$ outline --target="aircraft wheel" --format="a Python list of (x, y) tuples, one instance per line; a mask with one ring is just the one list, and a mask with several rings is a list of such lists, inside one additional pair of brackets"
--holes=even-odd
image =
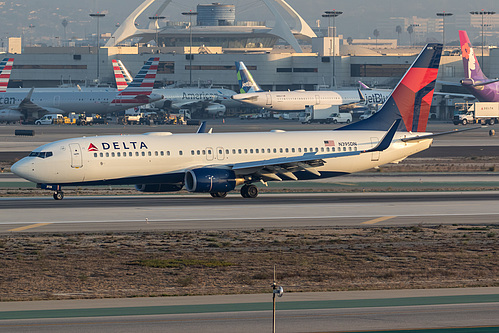
[(254, 185), (247, 185), (246, 191), (246, 194), (245, 198), (256, 198), (258, 195), (258, 188)]
[(58, 192), (54, 192), (53, 197), (56, 200), (62, 200), (64, 197), (64, 193), (61, 191), (56, 191)]
[(210, 195), (214, 198), (225, 198), (227, 196), (227, 192), (210, 192)]

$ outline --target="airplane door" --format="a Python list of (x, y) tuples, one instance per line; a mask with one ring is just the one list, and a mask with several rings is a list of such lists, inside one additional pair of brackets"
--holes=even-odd
[(315, 95), (316, 101), (316, 103), (314, 104), (319, 105), (320, 103), (320, 96), (319, 95)]
[(55, 107), (59, 107), (60, 103), (60, 96), (54, 96), (53, 105)]
[(206, 158), (209, 162), (210, 161), (214, 159), (214, 153), (212, 148), (211, 147), (207, 147), (206, 150)]
[(223, 147), (217, 147), (217, 155), (216, 155), (218, 160), (223, 160), (225, 159), (225, 155)]
[(74, 168), (81, 168), (83, 165), (82, 160), (83, 162), (80, 145), (76, 143), (72, 143), (74, 144), (69, 144), (70, 149), (71, 153), (71, 167)]
[(272, 98), (271, 94), (266, 94), (266, 105), (272, 105)]
[[(379, 161), (380, 153), (380, 151), (375, 151), (377, 152), (372, 152), (371, 161)], [(371, 137), (371, 142), (374, 148), (378, 143), (379, 141), (379, 139), (375, 137)]]

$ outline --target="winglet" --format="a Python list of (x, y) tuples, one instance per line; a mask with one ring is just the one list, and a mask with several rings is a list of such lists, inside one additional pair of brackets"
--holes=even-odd
[(201, 123), (196, 133), (198, 134), (202, 133), (206, 133), (206, 121), (205, 121), (201, 122)]
[(370, 152), (383, 151), (387, 149), (390, 146), (396, 132), (402, 119), (400, 118), (396, 120), (395, 120), (381, 141), (374, 148), (364, 151), (366, 152)]

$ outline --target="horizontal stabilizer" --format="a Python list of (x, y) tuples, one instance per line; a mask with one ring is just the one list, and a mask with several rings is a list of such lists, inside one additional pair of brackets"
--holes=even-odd
[(420, 135), (413, 137), (405, 138), (401, 139), (401, 141), (406, 142), (417, 141), (445, 135), (458, 133), (466, 131), (475, 130), (483, 128), (486, 128), (486, 126), (482, 126), (480, 127), (468, 128), (459, 130), (455, 129), (455, 130), (438, 133), (424, 135)]

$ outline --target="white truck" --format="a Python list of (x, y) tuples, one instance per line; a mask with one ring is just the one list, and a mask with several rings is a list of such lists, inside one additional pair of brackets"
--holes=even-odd
[(460, 124), (465, 125), (469, 123), (477, 123), (493, 125), (499, 121), (499, 102), (476, 102), (474, 103), (456, 103), (453, 121), (454, 125)]
[(62, 114), (46, 114), (41, 118), (35, 121), (35, 125), (47, 125), (63, 123), (64, 122), (64, 118)]
[(333, 113), (326, 119), (326, 123), (334, 123), (332, 124), (340, 123), (344, 123), (348, 124), (352, 122), (352, 116), (350, 113), (344, 112), (343, 113), (337, 112), (338, 113)]
[(334, 113), (339, 113), (339, 106), (330, 106), (326, 108), (319, 108), (316, 106), (310, 105), (305, 106), (305, 111), (301, 112), (299, 116), (299, 121), (304, 124), (308, 124), (318, 122), (322, 124), (327, 123), (327, 119)]

